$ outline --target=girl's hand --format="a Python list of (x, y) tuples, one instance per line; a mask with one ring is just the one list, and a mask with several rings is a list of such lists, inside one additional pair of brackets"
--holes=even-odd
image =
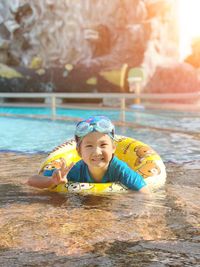
[(61, 183), (67, 183), (68, 181), (66, 177), (70, 170), (74, 165), (74, 163), (71, 163), (67, 168), (66, 166), (66, 162), (62, 157), (61, 162), (62, 160), (61, 166), (60, 168), (54, 171), (52, 176), (52, 180), (55, 185), (57, 185)]

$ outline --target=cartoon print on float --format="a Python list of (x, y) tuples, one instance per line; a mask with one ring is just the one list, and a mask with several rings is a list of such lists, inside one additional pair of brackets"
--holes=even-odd
[(145, 178), (146, 178), (159, 175), (161, 172), (160, 167), (154, 162), (156, 161), (146, 161), (144, 164), (137, 169), (136, 170), (137, 172)]
[(69, 192), (79, 192), (83, 190), (83, 189), (86, 190), (90, 190), (95, 186), (89, 183), (80, 183), (76, 182), (78, 183), (74, 182), (76, 183), (66, 183), (65, 186)]
[(54, 160), (50, 162), (45, 166), (43, 170), (45, 171), (49, 170), (50, 171), (54, 169), (57, 169), (61, 167), (62, 163), (60, 159), (56, 159), (58, 160)]
[[(68, 192), (82, 192), (84, 189), (84, 192), (91, 191), (91, 190), (95, 191), (96, 184), (92, 183), (80, 183), (76, 182), (78, 183), (66, 183), (65, 186)], [(118, 192), (127, 191), (127, 189), (124, 185), (117, 183), (108, 183), (108, 186), (105, 186), (104, 192)]]
[(155, 152), (152, 148), (151, 148), (147, 146), (141, 145), (137, 146), (136, 146), (134, 150), (137, 156), (135, 163), (135, 166), (137, 166), (141, 164), (144, 159), (148, 156), (150, 156), (156, 153)]
[(145, 181), (151, 181), (156, 184), (162, 179), (160, 178), (166, 179), (163, 175), (163, 171), (162, 171), (164, 167), (163, 164), (158, 155), (152, 148), (145, 144), (137, 140), (130, 138), (125, 138), (120, 136), (117, 142), (120, 146), (121, 148), (119, 152), (119, 157), (123, 160), (127, 162), (127, 164), (146, 179), (148, 179)]

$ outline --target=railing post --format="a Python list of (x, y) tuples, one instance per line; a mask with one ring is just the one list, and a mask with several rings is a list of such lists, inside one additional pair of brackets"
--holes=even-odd
[(137, 98), (135, 98), (134, 103), (134, 104), (139, 105), (141, 104), (141, 100), (140, 96), (141, 92), (141, 81), (136, 81), (135, 88), (135, 92), (137, 96)]
[(133, 102), (135, 105), (139, 105), (141, 104), (141, 100), (140, 96), (141, 92), (141, 85), (142, 79), (139, 77), (131, 77), (128, 79), (129, 83), (129, 88), (130, 92), (134, 92), (136, 94), (136, 98), (133, 101)]
[(123, 122), (125, 122), (126, 118), (125, 120), (125, 98), (121, 98), (121, 107), (120, 112), (121, 110), (120, 115), (120, 120)]
[(51, 106), (52, 110), (52, 119), (55, 120), (56, 118), (56, 98), (53, 94), (52, 99), (52, 108)]

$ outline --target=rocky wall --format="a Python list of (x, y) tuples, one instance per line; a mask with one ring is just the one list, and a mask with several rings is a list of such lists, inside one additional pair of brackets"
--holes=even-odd
[[(175, 1), (171, 0), (80, 0), (73, 1), (69, 0), (61, 0), (57, 1), (49, 0), (2, 0), (0, 4), (0, 60), (3, 64), (17, 68), (20, 72), (25, 68), (37, 70), (38, 79), (44, 79), (46, 84), (46, 78), (42, 77), (44, 74), (51, 73), (50, 78), (54, 77), (58, 74), (52, 75), (55, 69), (61, 70), (60, 74), (64, 80), (65, 84), (69, 83), (69, 73), (73, 69), (78, 70), (84, 77), (84, 82), (94, 76), (102, 70), (120, 69), (125, 62), (130, 67), (136, 67), (141, 66), (146, 70), (148, 80), (152, 76), (159, 65), (176, 61), (178, 57), (178, 49), (177, 28), (172, 26), (175, 22)], [(105, 85), (108, 91), (112, 89), (106, 83)], [(59, 91), (65, 91), (66, 87), (61, 90), (59, 85)], [(77, 87), (85, 88), (82, 84)], [(78, 73), (79, 72), (75, 72), (75, 77)]]
[(170, 23), (173, 22), (173, 1), (165, 0), (160, 1), (128, 0), (103, 0), (99, 1), (89, 0), (61, 0), (56, 2), (51, 0), (3, 0), (0, 5), (0, 29), (1, 43), (5, 43), (1, 47), (7, 51), (11, 58), (9, 63), (13, 65), (16, 61), (21, 65), (30, 66), (33, 57), (38, 56), (42, 58), (43, 66), (48, 67), (56, 66), (66, 64), (77, 64), (78, 62), (89, 65), (98, 64), (106, 65), (112, 67), (128, 61), (132, 65), (137, 65), (142, 63), (144, 54), (150, 50), (157, 50), (158, 55), (171, 58), (177, 52), (175, 46), (173, 50), (172, 48), (176, 41), (169, 28)]

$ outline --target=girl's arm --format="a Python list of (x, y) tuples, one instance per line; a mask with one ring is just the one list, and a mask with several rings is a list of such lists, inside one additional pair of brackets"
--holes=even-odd
[(139, 192), (145, 194), (150, 194), (150, 191), (147, 185), (143, 187), (137, 192)]
[(57, 185), (61, 183), (67, 183), (67, 179), (66, 177), (72, 167), (73, 167), (74, 163), (71, 163), (67, 168), (64, 159), (63, 161), (60, 169), (58, 169), (53, 172), (52, 176), (46, 176), (39, 174), (40, 175), (35, 175), (29, 178), (28, 182), (28, 185), (42, 189), (47, 188), (53, 185)]
[(53, 179), (51, 178), (54, 176), (49, 176), (37, 175), (33, 175), (33, 176), (29, 178), (27, 184), (34, 187), (42, 189), (47, 188), (55, 184)]

